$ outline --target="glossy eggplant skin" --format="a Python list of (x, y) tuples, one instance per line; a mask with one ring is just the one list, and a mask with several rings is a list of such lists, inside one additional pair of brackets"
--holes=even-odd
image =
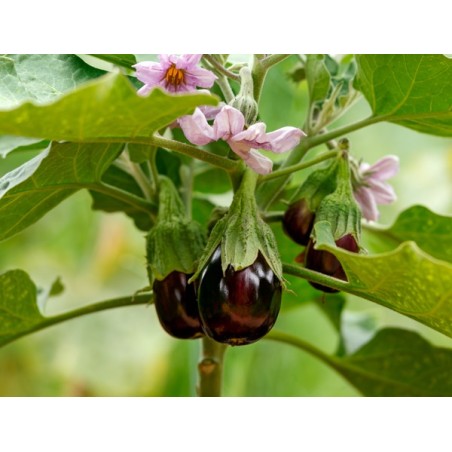
[(305, 246), (308, 244), (313, 226), (315, 215), (309, 208), (306, 200), (302, 198), (290, 205), (284, 215), (282, 222), (284, 232), (295, 242), (301, 245)]
[[(305, 253), (305, 267), (336, 278), (347, 282), (347, 279), (345, 273), (338, 259), (332, 254), (326, 251), (320, 250), (315, 250), (313, 241), (311, 240), (308, 244)], [(356, 253), (359, 252), (359, 246), (352, 235), (348, 234), (336, 241), (336, 245), (340, 248)], [(313, 287), (327, 293), (335, 293), (339, 292), (338, 290), (313, 282), (309, 282)]]
[(176, 338), (183, 339), (194, 339), (202, 336), (203, 332), (199, 315), (195, 288), (193, 284), (188, 284), (188, 279), (192, 276), (178, 271), (174, 271), (161, 281), (155, 280), (153, 285), (154, 297), (154, 303), (159, 320), (161, 325), (167, 333)]
[(270, 331), (276, 321), (280, 308), (282, 288), (280, 282), (271, 269), (263, 256), (259, 252), (257, 259), (251, 266), (239, 271), (234, 271), (230, 266), (223, 275), (221, 264), (221, 248), (218, 247), (202, 273), (199, 288), (198, 307), (205, 334), (215, 341), (232, 345), (244, 345), (252, 343), (261, 338)]

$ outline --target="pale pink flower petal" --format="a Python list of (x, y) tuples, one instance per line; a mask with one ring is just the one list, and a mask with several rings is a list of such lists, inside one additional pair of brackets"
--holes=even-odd
[(368, 185), (373, 194), (373, 196), (377, 204), (389, 204), (395, 201), (397, 197), (393, 188), (393, 187), (386, 182), (378, 180), (373, 179), (369, 179)]
[(202, 54), (169, 55), (165, 54), (159, 54), (159, 62), (142, 62), (135, 65), (137, 78), (146, 85), (139, 90), (140, 95), (147, 93), (154, 87), (159, 86), (170, 92), (177, 93), (195, 91), (197, 87), (210, 88), (213, 84), (217, 77), (211, 72), (197, 66), (201, 58)]
[(292, 149), (297, 146), (300, 142), (301, 138), (306, 135), (300, 129), (292, 127), (284, 127), (274, 131), (266, 134), (266, 139), (270, 144), (270, 148), (264, 148), (270, 150), (275, 153), (281, 153), (286, 152)]
[(365, 187), (361, 187), (354, 192), (355, 200), (359, 203), (364, 218), (370, 221), (374, 221), (378, 220), (379, 212), (377, 208), (377, 204), (375, 200), (371, 190)]
[(370, 174), (373, 179), (385, 180), (390, 178), (396, 175), (399, 170), (399, 158), (393, 155), (389, 155), (384, 157), (372, 165), (367, 167), (365, 170), (365, 172)]
[(216, 117), (214, 123), (215, 140), (222, 139), (226, 141), (231, 137), (237, 134), (242, 131), (245, 125), (245, 120), (243, 114), (238, 110), (232, 107), (228, 106), (224, 106), (220, 112)]
[(204, 107), (206, 114), (201, 109), (197, 108), (192, 116), (185, 116), (179, 119), (179, 123), (187, 139), (193, 144), (202, 145), (221, 139), (227, 142), (233, 151), (251, 168), (259, 174), (267, 174), (271, 172), (273, 164), (271, 160), (258, 152), (258, 148), (270, 150), (274, 149), (278, 152), (284, 152), (297, 145), (304, 134), (301, 130), (290, 127), (283, 128), (269, 134), (266, 133), (266, 126), (263, 122), (254, 124), (245, 130), (245, 118), (239, 110), (227, 105), (222, 107), (216, 116), (212, 127), (208, 124), (206, 116), (209, 107)]
[(217, 78), (212, 72), (203, 68), (198, 67), (194, 67), (186, 70), (185, 77), (186, 83), (205, 88), (211, 88)]
[(141, 81), (146, 84), (155, 85), (159, 84), (162, 79), (164, 79), (165, 74), (165, 70), (163, 70), (160, 64), (155, 62), (142, 62), (137, 64), (133, 66), (136, 70), (137, 78)]
[(266, 126), (263, 122), (259, 122), (250, 126), (248, 129), (244, 130), (239, 133), (235, 134), (231, 139), (232, 141), (237, 142), (243, 141), (251, 144), (249, 146), (256, 145), (253, 147), (259, 147), (260, 144), (265, 144), (267, 140), (266, 139)]
[(391, 185), (384, 181), (395, 175), (399, 169), (399, 160), (397, 156), (390, 155), (382, 158), (374, 164), (370, 165), (364, 162), (359, 165), (358, 174), (356, 178), (354, 191), (355, 197), (361, 208), (364, 218), (370, 221), (377, 221), (379, 214), (376, 204), (389, 204), (393, 202), (397, 199), (395, 192)]
[(270, 173), (272, 171), (273, 163), (270, 159), (264, 156), (254, 149), (251, 149), (247, 155), (248, 157), (244, 159), (246, 165), (253, 169), (256, 173), (265, 175)]
[(180, 56), (180, 61), (182, 62), (181, 67), (181, 68), (185, 69), (189, 69), (193, 68), (198, 65), (202, 57), (202, 54), (184, 54)]
[(215, 140), (214, 135), (214, 131), (212, 127), (208, 123), (206, 118), (199, 108), (196, 108), (193, 115), (187, 115), (179, 118), (178, 122), (186, 137), (191, 143), (198, 145), (205, 145)]

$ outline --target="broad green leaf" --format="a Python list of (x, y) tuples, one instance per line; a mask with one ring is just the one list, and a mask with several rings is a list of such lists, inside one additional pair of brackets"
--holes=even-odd
[(357, 55), (358, 71), (354, 86), (363, 93), (369, 103), (375, 116), (387, 121), (402, 125), (423, 132), (443, 136), (452, 136), (452, 60), (442, 55), (361, 55)]
[(49, 143), (40, 139), (15, 136), (5, 135), (0, 137), (0, 157), (5, 157), (11, 152), (17, 149), (44, 149)]
[(0, 109), (7, 109), (15, 107), (26, 101), (30, 101), (40, 104), (50, 102), (61, 96), (64, 92), (72, 90), (81, 84), (106, 73), (88, 65), (75, 55), (67, 55), (61, 54), (51, 55), (25, 54), (23, 55), (0, 55)]
[(38, 106), (31, 103), (26, 103), (14, 109), (0, 112), (0, 133), (15, 135), (46, 138), (51, 140), (80, 142), (113, 141), (127, 142), (137, 140), (146, 141), (154, 132), (171, 123), (180, 116), (191, 113), (197, 105), (214, 105), (218, 102), (215, 97), (203, 94), (169, 95), (158, 89), (154, 89), (148, 97), (139, 97), (127, 78), (119, 74), (111, 73), (90, 82), (46, 105)]
[(94, 144), (54, 143), (51, 147), (30, 161), (2, 177), (0, 181), (0, 240), (3, 240), (19, 232), (35, 222), (63, 200), (81, 188), (95, 188), (95, 185), (100, 183), (102, 175), (121, 150), (122, 144)]
[(273, 330), (265, 338), (295, 346), (319, 359), (339, 373), (364, 395), (373, 397), (430, 396), (452, 396), (452, 350), (433, 346), (418, 334), (410, 331), (394, 328), (387, 328), (377, 332), (371, 339), (354, 353), (346, 356), (330, 356), (312, 345), (296, 337)]
[(321, 224), (317, 223), (315, 227), (318, 240), (318, 247), (334, 254), (340, 261), (348, 277), (348, 283), (338, 281), (333, 287), (337, 288), (373, 301), (427, 325), (434, 329), (452, 337), (452, 264), (435, 259), (424, 252), (413, 242), (405, 242), (393, 251), (376, 255), (360, 255), (348, 252), (334, 246), (328, 224)]
[(44, 318), (39, 311), (37, 301), (37, 288), (26, 273), (20, 270), (14, 270), (0, 275), (0, 346), (12, 341), (21, 332), (30, 330), (35, 326), (44, 321)]
[(338, 359), (334, 367), (364, 395), (373, 397), (382, 396), (452, 396), (452, 350), (433, 346), (416, 333), (399, 329), (389, 328), (380, 331), (366, 344), (352, 355)]
[(135, 55), (131, 54), (91, 54), (92, 56), (116, 65), (130, 69), (134, 65), (137, 63)]
[(212, 168), (210, 165), (202, 164), (196, 166), (194, 182), (194, 190), (201, 193), (218, 194), (224, 193), (232, 190), (231, 182), (227, 173), (217, 168)]
[[(40, 311), (38, 305), (38, 290), (28, 274), (21, 270), (13, 270), (0, 275), (0, 347), (5, 345), (23, 336), (42, 329), (62, 322), (74, 318), (108, 309), (119, 307), (138, 305), (151, 302), (151, 296), (148, 294), (138, 294), (134, 296), (109, 300), (91, 305), (72, 311), (51, 317), (44, 317)], [(54, 283), (52, 289), (56, 288)]]
[(127, 147), (130, 158), (132, 162), (141, 163), (145, 162), (149, 160), (151, 156), (152, 150), (155, 149), (154, 147), (146, 144), (129, 143)]
[(393, 225), (387, 228), (373, 227), (366, 228), (366, 232), (378, 237), (381, 241), (386, 243), (386, 247), (396, 245), (406, 241), (415, 241), (418, 246), (424, 251), (434, 257), (452, 263), (452, 217), (436, 214), (423, 206), (414, 206), (401, 213)]
[[(135, 206), (129, 204), (124, 201), (108, 195), (108, 194), (90, 190), (90, 193), (93, 199), (93, 203), (92, 208), (96, 210), (101, 210), (107, 212), (123, 212), (134, 220), (135, 225), (142, 231), (149, 231), (153, 223), (149, 213), (142, 210)], [(137, 196), (143, 197), (143, 192), (133, 177), (129, 174), (112, 164), (103, 175), (102, 180), (110, 186), (116, 187), (122, 190)]]
[(314, 54), (307, 55), (305, 68), (309, 91), (310, 102), (312, 103), (323, 100), (325, 99), (330, 88), (331, 77), (324, 60), (324, 55)]

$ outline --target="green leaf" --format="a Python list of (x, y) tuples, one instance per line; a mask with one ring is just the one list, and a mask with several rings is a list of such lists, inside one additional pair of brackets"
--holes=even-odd
[(388, 328), (378, 332), (375, 337), (356, 352), (350, 356), (344, 357), (337, 361), (335, 368), (362, 393), (367, 396), (375, 397), (380, 396), (452, 396), (452, 380), (451, 376), (452, 362), (452, 350), (433, 346), (419, 335), (413, 332), (392, 328)]
[(0, 136), (0, 157), (4, 158), (11, 152), (17, 149), (42, 149), (47, 148), (48, 142), (41, 139), (30, 138), (24, 137), (4, 135), (5, 136)]
[(346, 273), (349, 283), (331, 279), (336, 282), (333, 287), (357, 295), (375, 302), (416, 320), (452, 337), (452, 265), (434, 258), (425, 253), (413, 242), (405, 242), (393, 251), (376, 255), (360, 255), (348, 252), (335, 246), (333, 241), (328, 223), (316, 223), (315, 229), (318, 242), (316, 247), (329, 251), (339, 259)]
[(94, 144), (54, 143), (51, 147), (28, 162), (3, 176), (0, 181), (0, 240), (3, 240), (19, 232), (35, 222), (63, 200), (81, 188), (93, 188), (99, 184), (103, 173), (120, 152), (122, 145), (118, 144)]
[(132, 162), (141, 163), (148, 161), (151, 157), (151, 154), (155, 147), (145, 144), (129, 143), (127, 147), (130, 158)]
[[(13, 270), (0, 275), (0, 347), (28, 334), (62, 322), (70, 319), (112, 308), (138, 305), (151, 302), (151, 298), (150, 294), (137, 294), (133, 296), (104, 301), (52, 317), (44, 317), (38, 307), (38, 292), (36, 286), (27, 274), (21, 270)], [(55, 284), (51, 288), (55, 288)]]
[(0, 108), (5, 109), (13, 108), (25, 101), (30, 101), (41, 104), (50, 102), (61, 96), (64, 92), (72, 90), (81, 84), (98, 77), (105, 73), (88, 65), (75, 55), (66, 55), (62, 54), (50, 55), (26, 54), (22, 55), (0, 55)]
[(324, 55), (316, 54), (307, 55), (305, 70), (306, 70), (306, 77), (309, 89), (309, 96), (311, 104), (317, 101), (320, 101), (325, 99), (330, 88), (330, 83), (331, 79), (330, 74), (325, 64), (325, 59)]
[(130, 69), (134, 65), (137, 63), (136, 58), (134, 54), (91, 54), (92, 56), (116, 65)]
[(452, 60), (442, 55), (361, 55), (357, 55), (358, 71), (354, 86), (363, 93), (369, 103), (375, 116), (387, 121), (402, 125), (418, 131), (441, 136), (452, 136)]
[(36, 325), (44, 321), (44, 318), (39, 311), (37, 303), (37, 288), (26, 273), (20, 270), (14, 270), (0, 275), (0, 346), (12, 341), (17, 335), (24, 331), (30, 330)]
[[(103, 193), (93, 190), (89, 190), (93, 200), (92, 209), (99, 210), (110, 213), (119, 212), (123, 212), (128, 216), (132, 218), (137, 228), (145, 232), (149, 230), (153, 224), (152, 218), (150, 217), (149, 212), (145, 212), (143, 209), (126, 202), (123, 200), (113, 197), (107, 193)], [(143, 197), (143, 193), (136, 181), (132, 176), (113, 164), (107, 170), (102, 177), (102, 181), (112, 187), (116, 187), (126, 192), (139, 197)]]
[(339, 357), (328, 355), (307, 342), (287, 334), (273, 330), (265, 338), (295, 346), (319, 359), (334, 369), (346, 379), (364, 395), (373, 397), (430, 396), (452, 396), (452, 380), (450, 371), (452, 367), (452, 350), (433, 346), (415, 332), (392, 328), (388, 328), (379, 331), (372, 339), (351, 355)]
[(115, 141), (128, 142), (136, 140), (147, 141), (154, 132), (168, 125), (182, 115), (189, 114), (199, 105), (214, 105), (218, 102), (215, 97), (203, 94), (169, 95), (158, 89), (154, 89), (148, 97), (139, 97), (127, 78), (119, 74), (111, 73), (85, 84), (50, 104), (38, 106), (28, 102), (10, 111), (0, 111), (0, 133), (15, 135), (45, 138), (60, 141), (92, 142), (101, 141)]
[(452, 217), (439, 215), (422, 206), (414, 206), (401, 213), (393, 225), (387, 228), (367, 227), (366, 232), (374, 236), (378, 237), (381, 241), (386, 243), (386, 247), (406, 241), (415, 241), (418, 246), (424, 251), (434, 257), (452, 263)]

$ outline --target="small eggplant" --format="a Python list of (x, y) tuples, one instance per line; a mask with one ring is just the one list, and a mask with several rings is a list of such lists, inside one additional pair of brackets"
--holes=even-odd
[(202, 273), (199, 288), (198, 308), (205, 334), (216, 341), (233, 345), (244, 345), (257, 341), (270, 331), (276, 321), (280, 308), (282, 287), (280, 282), (260, 252), (257, 258), (253, 264), (239, 271), (234, 271), (230, 265), (223, 274), (221, 262), (221, 248), (218, 246)]
[[(305, 252), (305, 267), (309, 269), (317, 271), (326, 275), (331, 276), (344, 281), (347, 281), (345, 273), (338, 259), (331, 253), (327, 251), (314, 249), (314, 242), (310, 239)], [(336, 245), (340, 248), (356, 253), (359, 252), (359, 246), (355, 239), (351, 234), (347, 234), (336, 241)], [(316, 283), (310, 282), (313, 287), (324, 292), (331, 293), (336, 293), (338, 290)]]
[(286, 211), (283, 218), (282, 223), (284, 231), (293, 241), (301, 245), (305, 246), (308, 244), (313, 226), (315, 215), (309, 208), (307, 201), (303, 197), (297, 201), (291, 204)]
[(201, 337), (203, 333), (200, 320), (194, 284), (188, 284), (188, 281), (191, 276), (179, 271), (174, 271), (162, 280), (155, 280), (153, 284), (154, 298), (154, 302), (157, 314), (161, 325), (167, 333), (176, 338), (183, 339), (189, 339)]

